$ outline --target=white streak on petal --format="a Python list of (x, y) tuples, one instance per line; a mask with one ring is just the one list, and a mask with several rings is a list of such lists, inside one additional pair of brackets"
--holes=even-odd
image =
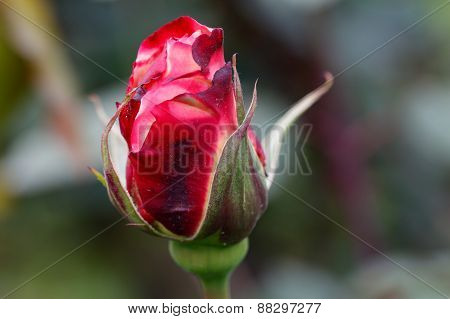
[[(109, 144), (111, 159), (112, 164), (117, 174), (122, 185), (126, 185), (126, 167), (128, 156), (128, 147), (127, 143), (123, 137), (120, 133), (116, 134), (110, 134)], [(119, 126), (117, 120), (112, 129), (112, 132), (119, 131)]]
[[(122, 185), (126, 185), (126, 166), (128, 155), (129, 150), (127, 144), (125, 140), (120, 132), (120, 128), (117, 120), (111, 130), (111, 134), (109, 140), (109, 145), (111, 157), (111, 161), (114, 168), (117, 174)], [(104, 125), (107, 126), (110, 120), (104, 108), (100, 98), (97, 95), (93, 94), (88, 97), (95, 107), (97, 116)]]

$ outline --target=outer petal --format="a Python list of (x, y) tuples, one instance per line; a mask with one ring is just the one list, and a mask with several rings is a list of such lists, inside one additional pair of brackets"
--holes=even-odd
[(109, 135), (123, 107), (128, 101), (126, 101), (117, 111), (115, 115), (111, 119), (107, 125), (102, 135), (101, 145), (103, 162), (104, 164), (104, 175), (108, 193), (112, 202), (121, 213), (133, 223), (145, 229), (148, 227), (149, 231), (153, 231), (143, 220), (141, 216), (138, 214), (134, 203), (122, 184), (122, 182), (118, 175), (117, 170), (114, 166), (111, 156), (111, 153), (109, 143)]
[[(198, 231), (204, 220), (213, 177), (221, 151), (226, 140), (236, 128), (235, 103), (232, 85), (231, 65), (227, 65), (216, 73), (212, 85), (208, 90), (195, 94), (183, 94), (153, 107), (151, 113), (155, 120), (151, 126), (145, 141), (139, 151), (131, 153), (129, 157), (127, 187), (131, 194), (134, 188), (138, 190), (142, 208), (141, 216), (150, 224), (156, 221), (160, 223), (172, 233), (187, 238), (193, 238)], [(159, 192), (171, 184), (177, 184), (168, 192)]]
[[(132, 92), (119, 107), (116, 113), (108, 123), (102, 135), (101, 145), (104, 168), (104, 175), (109, 197), (116, 208), (130, 221), (132, 225), (150, 233), (163, 237), (179, 240), (183, 238), (171, 232), (161, 224), (155, 220), (151, 225), (143, 218), (142, 211), (141, 202), (139, 198), (135, 196), (136, 190), (134, 187), (130, 187), (129, 193), (124, 187), (124, 183), (118, 174), (118, 170), (115, 163), (113, 163), (111, 153), (109, 142), (109, 137), (111, 130), (115, 124), (119, 115), (134, 93)], [(170, 192), (171, 188), (175, 186), (175, 183), (162, 190), (162, 192)], [(156, 194), (152, 197), (155, 197), (159, 194)]]

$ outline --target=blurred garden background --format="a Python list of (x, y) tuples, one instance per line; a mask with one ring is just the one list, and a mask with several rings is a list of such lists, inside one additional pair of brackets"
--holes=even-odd
[[(332, 90), (302, 118), (301, 122), (311, 124), (313, 128), (304, 149), (312, 174), (285, 175), (277, 177), (277, 182), (290, 192), (273, 185), (268, 209), (251, 235), (249, 255), (233, 276), (232, 291), (235, 298), (441, 298), (450, 292), (450, 4), (430, 14), (447, 0), (388, 0), (372, 1), (350, 0), (141, 0), (0, 0), (0, 295), (12, 298), (177, 298), (200, 297), (200, 290), (194, 279), (178, 268), (169, 257), (166, 240), (149, 236), (121, 223), (104, 230), (121, 217), (109, 202), (105, 190), (88, 171), (88, 165), (101, 169), (99, 140), (102, 128), (89, 99), (90, 94), (98, 94), (110, 115), (124, 95), (126, 82), (140, 42), (160, 26), (181, 15), (190, 15), (205, 25), (224, 28), (226, 59), (238, 51), (238, 68), (248, 100), (254, 80), (259, 77), (256, 123), (265, 123), (322, 82), (324, 70), (339, 75)], [(428, 14), (425, 19), (384, 46), (380, 46)], [(103, 230), (101, 234), (75, 251), (71, 251)]]

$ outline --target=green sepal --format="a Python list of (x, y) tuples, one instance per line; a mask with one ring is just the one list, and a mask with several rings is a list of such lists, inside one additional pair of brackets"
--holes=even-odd
[(256, 106), (256, 83), (255, 86), (252, 102), (246, 115), (240, 126), (228, 139), (224, 147), (216, 169), (212, 185), (206, 216), (201, 228), (196, 238), (206, 238), (217, 234), (217, 244), (230, 244), (238, 242), (249, 235), (259, 218), (267, 207), (267, 191), (264, 178), (265, 176), (264, 169), (247, 134)]
[(89, 170), (96, 178), (106, 189), (107, 187), (107, 185), (104, 177), (99, 171), (92, 167), (88, 167)]
[(236, 55), (235, 53), (232, 57), (233, 79), (234, 89), (236, 104), (236, 110), (238, 122), (239, 126), (244, 120), (245, 116), (245, 112), (243, 96), (241, 84), (237, 70), (236, 63)]

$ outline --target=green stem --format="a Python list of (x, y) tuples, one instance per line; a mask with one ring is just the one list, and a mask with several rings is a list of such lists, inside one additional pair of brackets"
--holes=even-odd
[(226, 299), (230, 298), (230, 289), (229, 285), (230, 277), (231, 276), (228, 275), (224, 276), (218, 276), (217, 278), (213, 278), (207, 279), (199, 277), (201, 281), (204, 292), (205, 298), (212, 299)]
[(205, 298), (229, 298), (229, 279), (234, 269), (238, 266), (245, 256), (248, 250), (248, 240), (245, 239), (238, 243), (231, 245), (216, 245), (187, 242), (171, 241), (169, 245), (169, 249), (172, 257), (177, 264), (185, 270), (194, 274), (201, 281)]

